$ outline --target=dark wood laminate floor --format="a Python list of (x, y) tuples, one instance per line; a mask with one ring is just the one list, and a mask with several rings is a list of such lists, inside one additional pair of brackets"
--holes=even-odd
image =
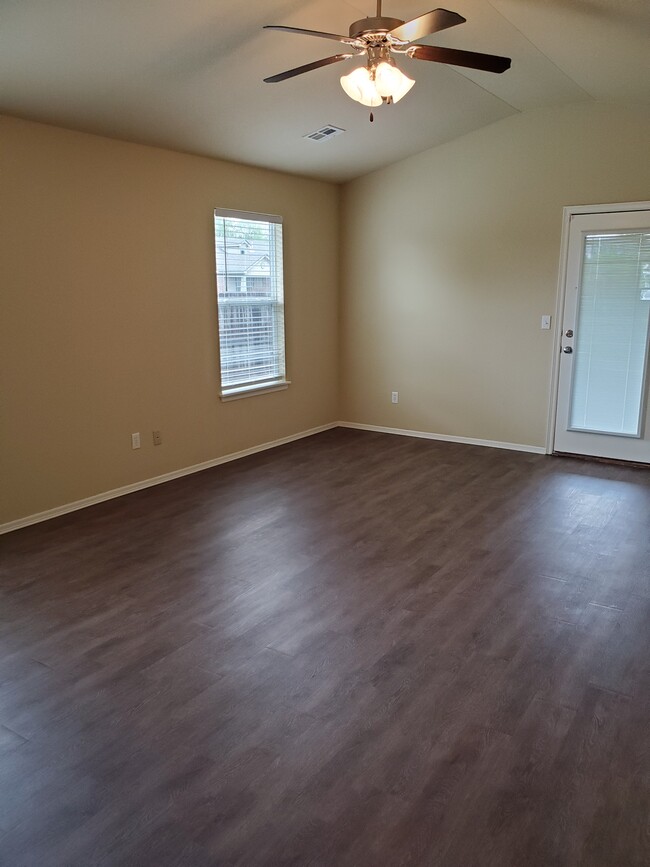
[(0, 538), (0, 863), (6, 867), (270, 865), (497, 867), (646, 867), (650, 862), (649, 652), (650, 648), (650, 472), (559, 459), (354, 431), (336, 430)]

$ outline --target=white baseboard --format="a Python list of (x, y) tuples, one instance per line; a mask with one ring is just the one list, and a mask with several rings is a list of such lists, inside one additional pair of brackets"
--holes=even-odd
[(510, 450), (538, 454), (546, 454), (546, 449), (542, 447), (523, 444), (486, 440), (439, 434), (429, 432), (385, 427), (381, 426), (339, 421), (337, 426), (349, 428), (405, 436), (429, 439), (471, 445)]
[(523, 444), (510, 443), (445, 435), (427, 432), (340, 421), (321, 426), (191, 466), (95, 495), (0, 525), (0, 535), (41, 522), (115, 498), (132, 493), (232, 461), (338, 427), (348, 428), (472, 445), (504, 449), (539, 454), (546, 454), (545, 448)]
[(304, 431), (188, 467), (95, 495), (0, 525), (0, 534), (4, 534), (33, 524), (43, 522), (53, 518), (157, 485), (257, 453), (283, 445), (340, 426), (335, 422)]

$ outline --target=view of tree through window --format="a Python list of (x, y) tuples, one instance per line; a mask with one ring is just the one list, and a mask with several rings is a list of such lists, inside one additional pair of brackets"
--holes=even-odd
[(282, 249), (282, 223), (280, 217), (217, 209), (215, 213), (215, 241), (222, 393), (234, 392), (247, 388), (261, 387), (285, 382), (284, 317)]

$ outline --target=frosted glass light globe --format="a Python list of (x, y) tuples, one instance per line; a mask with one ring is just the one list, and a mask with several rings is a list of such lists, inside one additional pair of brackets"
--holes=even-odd
[(382, 104), (382, 97), (378, 92), (375, 83), (372, 79), (369, 70), (365, 67), (359, 67), (347, 75), (340, 78), (341, 85), (346, 94), (354, 100), (368, 107), (374, 107)]
[(375, 73), (375, 84), (377, 93), (382, 97), (392, 97), (392, 101), (396, 103), (411, 89), (415, 82), (403, 73), (395, 66), (384, 61), (378, 64)]

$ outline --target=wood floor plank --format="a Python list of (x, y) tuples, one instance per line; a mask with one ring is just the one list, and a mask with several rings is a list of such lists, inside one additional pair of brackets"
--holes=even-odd
[(173, 867), (278, 867), (403, 867), (646, 867), (650, 855), (650, 472), (640, 469), (338, 429), (0, 537), (0, 863), (18, 867)]

